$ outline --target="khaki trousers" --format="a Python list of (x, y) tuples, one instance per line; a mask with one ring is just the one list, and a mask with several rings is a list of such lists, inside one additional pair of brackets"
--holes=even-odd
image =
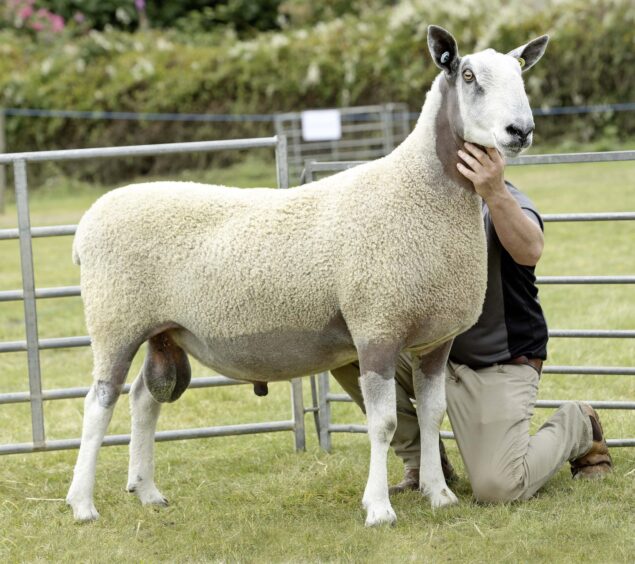
[[(447, 411), (475, 498), (483, 502), (501, 502), (530, 498), (568, 460), (574, 459), (588, 452), (592, 444), (592, 430), (589, 418), (576, 402), (565, 404), (531, 437), (529, 431), (538, 389), (539, 375), (533, 366), (502, 364), (475, 370), (449, 361), (446, 372), (446, 389)], [(410, 358), (407, 353), (401, 353), (396, 371), (397, 427), (391, 445), (407, 467), (416, 468), (420, 466), (419, 427), (415, 407), (412, 402), (414, 395)], [(359, 382), (359, 364), (353, 363), (332, 371), (333, 376), (358, 405), (364, 410)]]

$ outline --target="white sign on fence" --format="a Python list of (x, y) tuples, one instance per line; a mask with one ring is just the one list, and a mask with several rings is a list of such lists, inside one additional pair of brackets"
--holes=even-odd
[(304, 141), (320, 141), (337, 140), (341, 139), (341, 115), (339, 110), (335, 109), (329, 109), (327, 110), (310, 110), (301, 112), (302, 136)]

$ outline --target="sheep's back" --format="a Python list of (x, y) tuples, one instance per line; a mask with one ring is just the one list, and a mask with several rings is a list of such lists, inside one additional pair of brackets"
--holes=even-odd
[(308, 327), (318, 330), (336, 315), (336, 305), (330, 281), (333, 277), (332, 215), (329, 211), (330, 197), (307, 190), (238, 189), (185, 183), (153, 183), (126, 187), (105, 195), (90, 209), (80, 223), (75, 243), (75, 251), (82, 264), (82, 287), (88, 324), (107, 326), (106, 320), (118, 319), (122, 315), (148, 318), (148, 323), (176, 322), (199, 334), (227, 338), (284, 327)]

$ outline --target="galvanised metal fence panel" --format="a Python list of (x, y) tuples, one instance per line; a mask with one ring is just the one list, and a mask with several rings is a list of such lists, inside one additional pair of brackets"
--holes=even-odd
[(306, 162), (313, 160), (368, 159), (378, 158), (389, 153), (409, 134), (411, 130), (407, 105), (390, 103), (381, 105), (339, 108), (342, 122), (341, 127), (342, 135), (341, 139), (332, 141), (303, 141), (302, 134), (302, 112), (294, 112), (275, 114), (274, 119), (276, 133), (285, 136), (288, 140), (290, 179), (294, 182), (300, 182), (300, 176)]
[[(32, 426), (32, 443), (0, 444), (0, 454), (6, 454), (78, 448), (81, 439), (46, 440), (43, 401), (85, 397), (89, 387), (50, 390), (42, 390), (39, 350), (47, 349), (91, 346), (88, 336), (39, 339), (37, 323), (37, 300), (80, 296), (80, 286), (36, 289), (34, 279), (32, 239), (38, 237), (66, 236), (75, 234), (76, 225), (68, 225), (45, 227), (31, 227), (28, 196), (27, 163), (34, 162), (90, 159), (202, 152), (232, 149), (275, 148), (278, 188), (288, 188), (288, 172), (285, 136), (261, 138), (104, 148), (0, 154), (0, 165), (13, 165), (18, 216), (18, 229), (0, 229), (0, 240), (19, 239), (22, 270), (22, 290), (0, 291), (0, 302), (23, 301), (26, 339), (22, 341), (0, 342), (0, 353), (26, 351), (28, 360), (29, 392), (0, 393), (0, 404), (30, 403)], [(291, 380), (292, 416), (290, 420), (156, 432), (156, 440), (160, 441), (282, 431), (293, 431), (296, 450), (305, 450), (304, 414), (313, 408), (304, 409), (301, 378)], [(246, 384), (223, 376), (193, 378), (189, 388), (196, 388)], [(104, 438), (104, 445), (128, 444), (130, 435), (117, 435)], [(123, 392), (128, 393), (130, 386), (126, 385)]]
[[(321, 447), (327, 451), (331, 451), (331, 433), (347, 432), (358, 433), (366, 433), (366, 425), (344, 424), (333, 424), (330, 402), (352, 402), (351, 398), (346, 394), (330, 394), (329, 373), (324, 372), (317, 375), (317, 385), (315, 375), (311, 375), (311, 386), (314, 409), (319, 413), (316, 419), (316, 429)], [(564, 164), (600, 162), (635, 161), (635, 150), (603, 152), (564, 154), (530, 155), (508, 159), (507, 165)], [(620, 376), (635, 376), (635, 367), (593, 366), (564, 366), (546, 365), (543, 370), (543, 374), (610, 375)], [(635, 284), (635, 274), (624, 276), (547, 276), (537, 277), (537, 284)], [(606, 212), (602, 213), (574, 213), (546, 214), (542, 216), (545, 222), (631, 221), (635, 220), (635, 212)], [(549, 338), (592, 338), (635, 339), (635, 330), (623, 330), (549, 329)], [(313, 161), (306, 164), (301, 176), (302, 182), (312, 182), (318, 173), (332, 173), (350, 169), (367, 161), (349, 161), (319, 162)], [(588, 401), (596, 409), (612, 409), (635, 410), (635, 401)], [(635, 438), (607, 439), (608, 446), (619, 447), (635, 447)], [(538, 400), (535, 406), (541, 408), (557, 408), (567, 400)], [(452, 433), (442, 432), (442, 438), (454, 438)]]

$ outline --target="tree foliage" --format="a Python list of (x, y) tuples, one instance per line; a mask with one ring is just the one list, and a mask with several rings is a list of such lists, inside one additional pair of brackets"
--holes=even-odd
[[(178, 31), (163, 32), (155, 30), (132, 34), (115, 31), (93, 31), (76, 39), (47, 43), (6, 32), (0, 38), (0, 103), (6, 107), (184, 113), (261, 113), (389, 102), (406, 102), (414, 112), (421, 107), (426, 92), (438, 71), (427, 56), (426, 29), (430, 23), (442, 24), (456, 35), (462, 54), (492, 46), (503, 53), (545, 32), (552, 38), (544, 59), (524, 77), (533, 107), (632, 102), (635, 89), (635, 49), (635, 10), (631, 0), (543, 0), (539, 12), (529, 0), (501, 1), (495, 11), (484, 12), (477, 1), (463, 0), (452, 3), (407, 2), (360, 16), (354, 12), (311, 27), (265, 32), (244, 41), (232, 32), (213, 37)], [(9, 148), (26, 150), (268, 135), (274, 131), (271, 123), (212, 124), (41, 119), (12, 117), (7, 120)], [(537, 141), (564, 139), (584, 142), (598, 138), (627, 139), (635, 133), (635, 111), (540, 119), (537, 124)], [(81, 170), (88, 174), (100, 174), (106, 180), (144, 171), (150, 166), (146, 161), (116, 164), (91, 163)], [(167, 170), (183, 165), (162, 161)]]

